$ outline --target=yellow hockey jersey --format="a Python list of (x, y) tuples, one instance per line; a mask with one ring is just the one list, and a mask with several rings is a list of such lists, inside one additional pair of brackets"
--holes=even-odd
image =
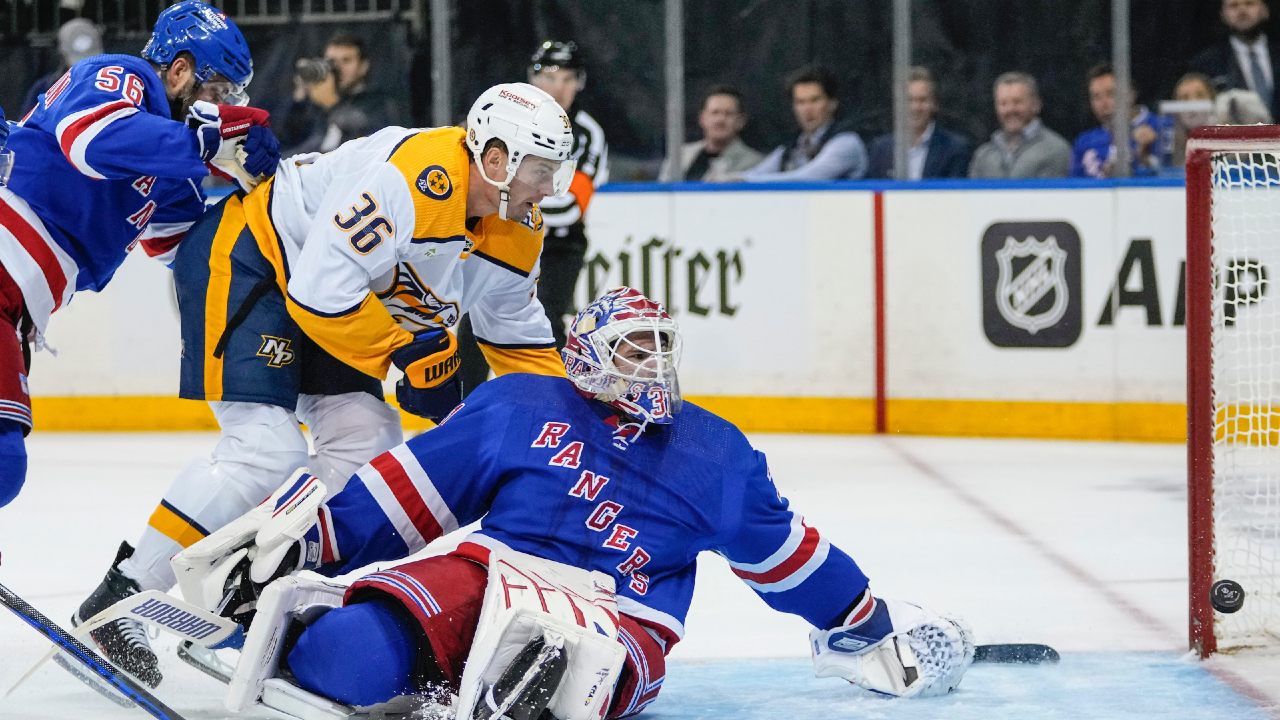
[(494, 215), (468, 221), (466, 210), (470, 159), (462, 128), (414, 129), (392, 127), (346, 143), (331, 153), (297, 156), (282, 161), (274, 178), (245, 199), (247, 218), (264, 253), (282, 270), (288, 311), (306, 334), (340, 360), (375, 377), (386, 378), (392, 351), (411, 342), (413, 332), (434, 327), (451, 328), (468, 312), (490, 365), (499, 375), (511, 372), (564, 375), (549, 323), (535, 293), (544, 226), (538, 209), (522, 222), (500, 220)]

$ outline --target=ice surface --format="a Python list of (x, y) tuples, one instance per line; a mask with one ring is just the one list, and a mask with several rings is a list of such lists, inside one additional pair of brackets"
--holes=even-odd
[[(768, 456), (778, 486), (808, 521), (861, 563), (878, 595), (905, 598), (966, 617), (981, 642), (1050, 643), (1064, 653), (1061, 665), (1040, 667), (976, 666), (952, 697), (919, 701), (891, 701), (866, 695), (838, 680), (813, 678), (806, 660), (807, 623), (772, 611), (714, 556), (703, 557), (685, 639), (674, 648), (663, 693), (642, 718), (936, 718), (943, 720), (1038, 718), (1201, 718), (1280, 717), (1280, 658), (1227, 657), (1210, 666), (1181, 660), (1186, 648), (1185, 448), (1175, 445), (918, 438), (759, 435), (751, 439)], [(28, 485), (14, 504), (0, 510), (0, 581), (63, 624), (103, 575), (121, 539), (135, 540), (174, 474), (193, 457), (209, 452), (216, 438), (208, 434), (36, 434), (28, 438), (31, 457)], [(79, 720), (146, 717), (141, 711), (116, 708), (51, 664), (0, 703), (0, 719)], [(188, 718), (220, 719), (223, 686), (177, 660), (169, 635), (158, 640), (165, 680), (156, 694)], [(44, 651), (45, 641), (7, 612), (0, 612), (0, 695)], [(1226, 668), (1270, 700), (1270, 716), (1207, 671)]]
[(1196, 663), (1181, 661), (1172, 653), (1082, 653), (1065, 655), (1061, 664), (1048, 666), (981, 665), (972, 668), (956, 691), (946, 697), (903, 700), (882, 698), (834, 679), (815, 679), (807, 660), (768, 660), (671, 663), (661, 697), (644, 712), (651, 720), (689, 720), (721, 718), (748, 720), (789, 720), (793, 718), (857, 718), (893, 720), (982, 720), (1019, 718), (1093, 720), (1177, 718), (1181, 720), (1263, 720), (1269, 716), (1249, 700), (1231, 691)]

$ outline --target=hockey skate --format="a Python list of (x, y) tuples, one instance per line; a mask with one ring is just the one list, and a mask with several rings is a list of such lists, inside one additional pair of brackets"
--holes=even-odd
[[(161, 683), (162, 675), (158, 667), (158, 658), (151, 648), (145, 624), (137, 620), (121, 619), (102, 626), (92, 632), (90, 636), (104, 658), (141, 683), (153, 689)], [(80, 606), (71, 619), (72, 626), (78, 627), (82, 622), (119, 601), (140, 591), (138, 584), (121, 573), (119, 567), (121, 562), (132, 555), (134, 549), (126, 542), (122, 542), (114, 562), (100, 585)]]

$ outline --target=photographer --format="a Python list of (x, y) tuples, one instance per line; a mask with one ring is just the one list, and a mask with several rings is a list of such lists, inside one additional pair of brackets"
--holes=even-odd
[(370, 63), (361, 41), (349, 35), (339, 34), (329, 39), (322, 57), (299, 59), (295, 66), (293, 102), (282, 119), (280, 137), (285, 155), (317, 151), (329, 152), (346, 140), (368, 135), (397, 122), (395, 105), (386, 94), (368, 85)]

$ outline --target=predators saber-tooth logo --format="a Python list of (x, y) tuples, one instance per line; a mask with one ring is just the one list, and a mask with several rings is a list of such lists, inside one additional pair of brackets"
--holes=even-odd
[(425, 285), (410, 266), (402, 263), (396, 266), (394, 278), (385, 290), (375, 291), (375, 295), (384, 305), (400, 327), (410, 332), (439, 327), (452, 327), (457, 323), (460, 316), (458, 303), (441, 301), (430, 288)]
[(291, 363), (295, 359), (295, 354), (291, 348), (291, 340), (272, 336), (262, 335), (263, 343), (255, 355), (269, 358), (267, 363), (269, 367), (278, 368)]

